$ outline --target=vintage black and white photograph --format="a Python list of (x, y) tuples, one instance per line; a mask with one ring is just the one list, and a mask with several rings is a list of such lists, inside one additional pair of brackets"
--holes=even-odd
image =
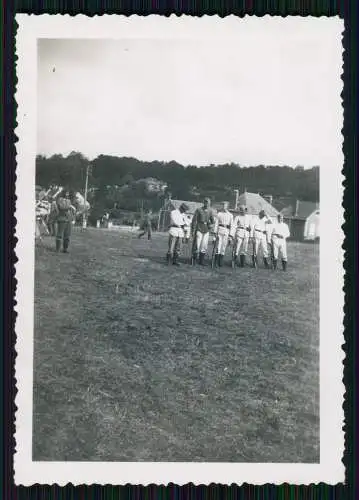
[[(76, 464), (92, 463), (92, 471), (106, 470), (106, 463), (139, 464), (208, 465), (208, 483), (216, 480), (215, 467), (255, 466), (260, 483), (259, 464), (287, 472), (264, 476), (268, 482), (343, 480), (342, 399), (342, 306), (342, 124), (342, 22), (338, 19), (291, 18), (199, 19), (136, 19), (108, 22), (104, 19), (81, 19), (38, 20), (42, 31), (26, 52), (20, 38), (32, 24), (24, 15), (18, 43), (19, 64), (27, 78), (18, 73), (19, 136), (17, 182), (18, 259), (17, 279), (29, 292), (18, 290), (17, 351), (18, 408), (18, 464), (25, 453), (32, 464), (68, 465), (69, 479), (75, 483)], [(28, 485), (31, 477), (19, 466), (16, 474)], [(101, 482), (96, 471), (86, 481)], [(309, 473), (296, 475), (294, 464)], [(27, 440), (26, 453), (21, 451), (21, 439)], [(22, 424), (27, 406), (27, 432)]]

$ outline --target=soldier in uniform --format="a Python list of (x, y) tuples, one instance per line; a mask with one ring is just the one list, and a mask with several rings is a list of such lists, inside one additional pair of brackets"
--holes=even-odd
[(233, 215), (229, 212), (228, 207), (228, 202), (223, 202), (223, 207), (217, 214), (214, 231), (216, 235), (216, 241), (217, 243), (215, 259), (215, 266), (222, 267), (224, 257), (229, 239), (232, 239), (230, 233), (233, 223)]
[(273, 260), (273, 269), (277, 269), (277, 261), (280, 253), (282, 263), (282, 267), (283, 271), (286, 271), (287, 265), (287, 257), (286, 240), (290, 235), (289, 227), (283, 220), (283, 214), (278, 214), (277, 218), (277, 222), (273, 225), (272, 238)]
[(249, 238), (251, 231), (251, 218), (247, 211), (246, 207), (242, 206), (239, 207), (239, 214), (234, 218), (233, 225), (231, 229), (231, 235), (234, 240), (234, 258), (236, 264), (239, 254), (240, 256), (240, 267), (244, 267), (247, 253), (248, 249)]
[(172, 264), (178, 266), (180, 265), (178, 261), (179, 256), (181, 249), (181, 244), (184, 237), (184, 229), (187, 223), (187, 221), (184, 215), (188, 210), (188, 206), (184, 203), (182, 203), (179, 208), (171, 211), (170, 216), (169, 241), (168, 239), (168, 250), (166, 258), (168, 265), (172, 260)]
[(269, 269), (268, 257), (269, 259), (268, 244), (267, 235), (271, 230), (271, 221), (262, 209), (259, 214), (258, 220), (253, 223), (252, 233), (253, 239), (253, 249), (252, 264), (254, 268), (257, 267), (257, 260), (259, 251), (261, 250), (263, 255), (263, 260), (265, 268)]
[(202, 207), (196, 210), (192, 220), (191, 231), (193, 238), (193, 252), (192, 259), (195, 264), (198, 260), (200, 265), (204, 265), (204, 261), (208, 246), (210, 230), (213, 228), (215, 222), (212, 210), (210, 208), (210, 199), (205, 197)]
[(69, 190), (64, 190), (59, 196), (56, 201), (57, 209), (57, 215), (56, 219), (57, 223), (56, 242), (56, 251), (59, 252), (62, 244), (64, 253), (67, 253), (70, 241), (71, 232), (72, 224), (76, 211), (75, 207), (73, 206), (70, 198), (70, 194)]

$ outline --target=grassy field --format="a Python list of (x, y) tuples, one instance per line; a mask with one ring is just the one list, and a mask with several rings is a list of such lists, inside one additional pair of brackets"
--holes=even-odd
[(163, 234), (155, 234), (151, 242), (122, 232), (90, 229), (85, 232), (76, 231), (73, 236), (69, 255), (53, 252), (54, 241), (48, 237), (36, 249), (35, 294), (34, 417), (33, 460), (82, 461), (213, 461), (248, 462), (319, 462), (319, 246), (290, 242), (288, 272), (249, 268), (232, 270), (229, 266), (216, 270), (183, 265), (179, 268), (164, 265), (167, 240)]

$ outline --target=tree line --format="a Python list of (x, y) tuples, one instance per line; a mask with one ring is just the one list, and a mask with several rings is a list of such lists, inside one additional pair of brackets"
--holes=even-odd
[[(147, 162), (134, 158), (100, 155), (92, 161), (89, 171), (89, 200), (92, 206), (93, 212), (99, 213), (105, 210), (123, 210), (136, 212), (145, 209), (158, 210), (163, 203), (163, 199), (171, 193), (172, 198), (195, 201), (200, 200), (205, 196), (210, 196), (213, 201), (232, 200), (234, 189), (239, 189), (240, 194), (245, 191), (260, 193), (262, 195), (271, 195), (276, 206), (295, 203), (297, 199), (305, 201), (319, 202), (319, 166), (314, 166), (308, 170), (301, 167), (254, 165), (246, 168), (234, 163), (201, 167), (193, 165), (185, 166), (174, 161), (166, 162), (157, 161)], [(45, 187), (55, 184), (65, 186), (83, 193), (85, 184), (86, 168), (90, 162), (79, 152), (73, 152), (67, 156), (55, 155), (48, 157), (40, 155), (36, 157), (36, 184)], [(150, 177), (159, 181), (159, 189), (150, 190), (147, 181)]]

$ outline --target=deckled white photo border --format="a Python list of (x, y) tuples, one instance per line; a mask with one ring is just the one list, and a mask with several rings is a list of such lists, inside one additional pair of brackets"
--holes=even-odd
[(207, 463), (36, 462), (32, 461), (33, 338), (34, 313), (34, 248), (35, 164), (37, 136), (37, 39), (42, 38), (167, 38), (232, 37), (234, 44), (237, 30), (256, 24), (272, 23), (274, 30), (290, 23), (294, 29), (300, 23), (314, 23), (319, 27), (326, 22), (338, 41), (338, 51), (342, 51), (341, 41), (344, 24), (340, 18), (261, 17), (247, 17), (242, 19), (232, 16), (222, 19), (216, 16), (197, 18), (187, 16), (166, 18), (158, 16), (141, 17), (105, 16), (91, 18), (81, 15), (75, 17), (56, 15), (17, 15), (18, 30), (16, 40), (17, 70), (17, 82), (16, 100), (18, 105), (16, 134), (19, 140), (17, 144), (16, 219), (17, 254), (16, 331), (16, 380), (18, 392), (16, 398), (16, 450), (14, 458), (15, 484), (30, 485), (35, 483), (64, 485), (68, 483), (79, 484), (166, 484), (170, 482), (180, 485), (190, 482), (197, 484), (223, 483), (280, 484), (284, 482), (294, 484), (326, 483), (333, 484), (344, 481), (344, 467), (342, 460), (344, 449), (344, 434), (342, 428), (344, 420), (343, 404), (345, 388), (342, 381), (344, 353), (340, 347), (344, 342), (343, 330), (344, 280), (342, 244), (344, 236), (341, 226), (344, 222), (342, 177), (343, 158), (341, 133), (343, 113), (340, 95), (342, 88), (342, 63), (332, 70), (338, 89), (338, 101), (331, 104), (338, 119), (338, 132), (337, 157), (332, 159), (332, 169), (320, 175), (321, 230), (320, 253), (320, 464), (230, 463)]

